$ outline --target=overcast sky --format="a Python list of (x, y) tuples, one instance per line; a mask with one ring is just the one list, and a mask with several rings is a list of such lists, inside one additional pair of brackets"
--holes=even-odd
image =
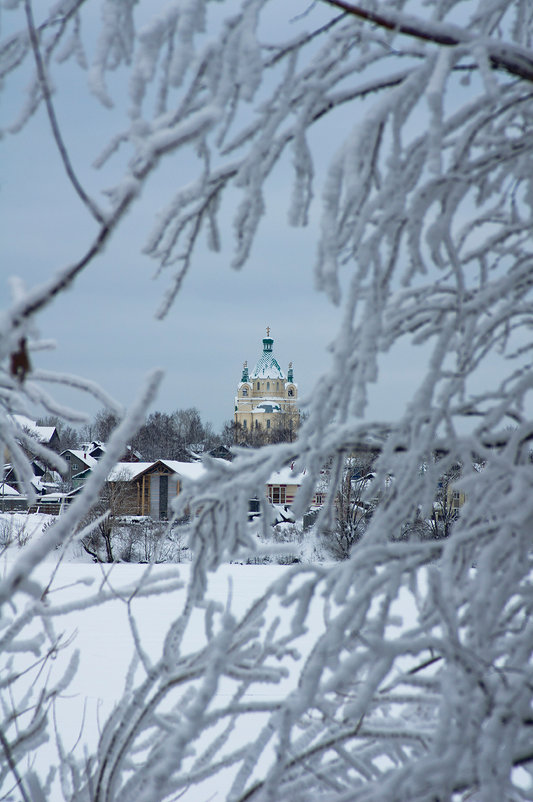
[[(193, 406), (217, 428), (232, 417), (236, 388), (245, 358), (252, 367), (259, 356), (266, 327), (270, 325), (275, 354), (284, 371), (292, 360), (301, 398), (308, 398), (327, 365), (327, 347), (336, 332), (339, 310), (312, 287), (319, 205), (316, 201), (310, 226), (304, 230), (288, 227), (287, 216), (292, 179), (289, 163), (280, 164), (269, 183), (267, 194), (268, 213), (263, 220), (248, 265), (238, 273), (229, 267), (232, 251), (231, 219), (238, 197), (229, 195), (224, 208), (223, 251), (215, 255), (202, 244), (175, 304), (163, 322), (154, 318), (168, 281), (164, 274), (154, 280), (155, 263), (141, 252), (157, 210), (169, 200), (176, 188), (193, 176), (186, 154), (165, 161), (107, 248), (39, 320), (39, 335), (56, 341), (55, 350), (32, 354), (35, 366), (81, 375), (97, 383), (126, 406), (136, 394), (147, 372), (156, 365), (165, 368), (166, 376), (154, 408), (167, 411)], [(19, 134), (3, 137), (0, 193), (2, 240), (1, 296), (5, 305), (9, 298), (8, 276), (17, 275), (30, 287), (81, 256), (97, 230), (66, 179), (42, 108)], [(110, 165), (104, 177), (90, 166), (117, 128), (125, 125), (126, 94), (117, 90), (115, 111), (106, 111), (87, 91), (84, 75), (71, 64), (57, 72), (56, 109), (71, 156), (81, 181), (96, 196), (119, 175), (120, 159)], [(369, 412), (369, 418), (396, 417), (411, 390), (418, 370), (414, 361), (398, 360), (394, 354), (384, 362)], [(330, 156), (346, 134), (331, 127), (326, 137), (319, 129), (314, 136), (320, 157), (315, 193), (320, 196), (320, 179)], [(10, 124), (21, 104), (27, 74), (6, 83), (2, 107), (2, 125)], [(98, 405), (79, 394), (56, 392), (58, 398), (93, 415)], [(352, 118), (362, 110), (348, 111)]]

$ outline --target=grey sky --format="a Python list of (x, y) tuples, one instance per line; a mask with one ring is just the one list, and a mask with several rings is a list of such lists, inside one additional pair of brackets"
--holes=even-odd
[[(172, 310), (163, 322), (153, 318), (168, 282), (164, 273), (154, 282), (155, 263), (140, 252), (159, 208), (168, 202), (177, 187), (192, 177), (189, 161), (183, 155), (166, 160), (107, 248), (40, 319), (39, 336), (57, 341), (57, 349), (33, 354), (35, 366), (81, 375), (97, 383), (125, 405), (133, 398), (145, 375), (153, 366), (162, 366), (167, 374), (154, 408), (166, 410), (194, 406), (217, 427), (232, 417), (234, 395), (244, 359), (253, 365), (259, 356), (266, 325), (270, 325), (277, 357), (284, 370), (292, 359), (302, 399), (309, 395), (327, 364), (327, 345), (335, 333), (339, 312), (324, 296), (313, 289), (313, 268), (319, 213), (320, 178), (334, 149), (342, 142), (347, 130), (329, 128), (328, 134), (318, 129), (314, 139), (320, 156), (312, 221), (307, 229), (293, 229), (286, 224), (292, 176), (288, 160), (279, 164), (267, 186), (267, 213), (262, 222), (248, 265), (239, 273), (231, 269), (232, 241), (231, 219), (238, 196), (232, 193), (226, 198), (222, 253), (212, 253), (202, 244)], [(2, 229), (2, 298), (8, 302), (8, 276), (18, 275), (30, 286), (80, 257), (95, 234), (95, 226), (66, 179), (42, 108), (19, 134), (4, 136), (0, 198)], [(114, 91), (118, 106), (109, 113), (87, 91), (84, 74), (71, 65), (57, 71), (56, 109), (73, 163), (83, 184), (97, 197), (118, 178), (121, 155), (98, 173), (89, 166), (116, 130), (123, 129), (128, 102), (123, 91)], [(417, 365), (393, 356), (385, 361), (368, 413), (369, 418), (396, 416), (412, 388)], [(24, 95), (21, 77), (6, 84), (2, 116), (4, 125), (10, 122)], [(77, 394), (56, 390), (56, 397), (75, 407), (94, 412), (98, 405)], [(346, 121), (352, 124), (357, 114), (348, 109)]]

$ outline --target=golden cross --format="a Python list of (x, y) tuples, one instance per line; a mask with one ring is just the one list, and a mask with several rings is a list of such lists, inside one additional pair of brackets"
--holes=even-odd
[(267, 326), (267, 330), (266, 328), (267, 333), (267, 337), (271, 336), (270, 335), (270, 327)]

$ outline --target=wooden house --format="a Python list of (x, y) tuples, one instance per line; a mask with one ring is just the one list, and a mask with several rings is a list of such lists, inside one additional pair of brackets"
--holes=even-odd
[(198, 479), (206, 469), (201, 463), (188, 463), (161, 459), (154, 462), (121, 462), (116, 465), (108, 476), (111, 496), (114, 500), (117, 513), (125, 515), (148, 516), (158, 519), (167, 519), (171, 514), (171, 501), (180, 493), (184, 479)]

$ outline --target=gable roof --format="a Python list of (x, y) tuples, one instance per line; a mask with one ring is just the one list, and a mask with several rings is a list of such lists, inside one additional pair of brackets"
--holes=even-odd
[(200, 462), (183, 462), (172, 460), (167, 460), (161, 459), (157, 461), (168, 467), (172, 472), (177, 474), (183, 478), (194, 480), (200, 478), (205, 472), (205, 466)]
[(205, 471), (204, 465), (199, 462), (184, 462), (173, 460), (159, 459), (151, 462), (140, 462), (136, 463), (126, 462), (120, 462), (115, 465), (108, 475), (107, 480), (111, 482), (122, 481), (132, 481), (141, 475), (153, 471), (158, 465), (163, 466), (172, 473), (186, 479), (194, 480), (200, 478)]
[(297, 473), (292, 470), (290, 466), (287, 466), (272, 474), (267, 481), (266, 485), (293, 485), (300, 486), (303, 482), (305, 474), (305, 471)]
[(12, 417), (20, 428), (26, 431), (40, 443), (45, 445), (51, 442), (55, 435), (57, 438), (57, 432), (56, 427), (50, 426), (41, 426), (31, 419), (23, 415), (17, 414), (13, 414)]
[(15, 496), (20, 496), (20, 492), (6, 483), (1, 481), (0, 486), (0, 497)]
[(118, 462), (111, 470), (106, 480), (110, 482), (123, 481), (131, 481), (133, 480), (153, 466), (155, 462)]
[(93, 468), (97, 463), (97, 459), (89, 455), (86, 451), (79, 449), (65, 449), (61, 454), (61, 456), (68, 454), (72, 454), (89, 468)]

